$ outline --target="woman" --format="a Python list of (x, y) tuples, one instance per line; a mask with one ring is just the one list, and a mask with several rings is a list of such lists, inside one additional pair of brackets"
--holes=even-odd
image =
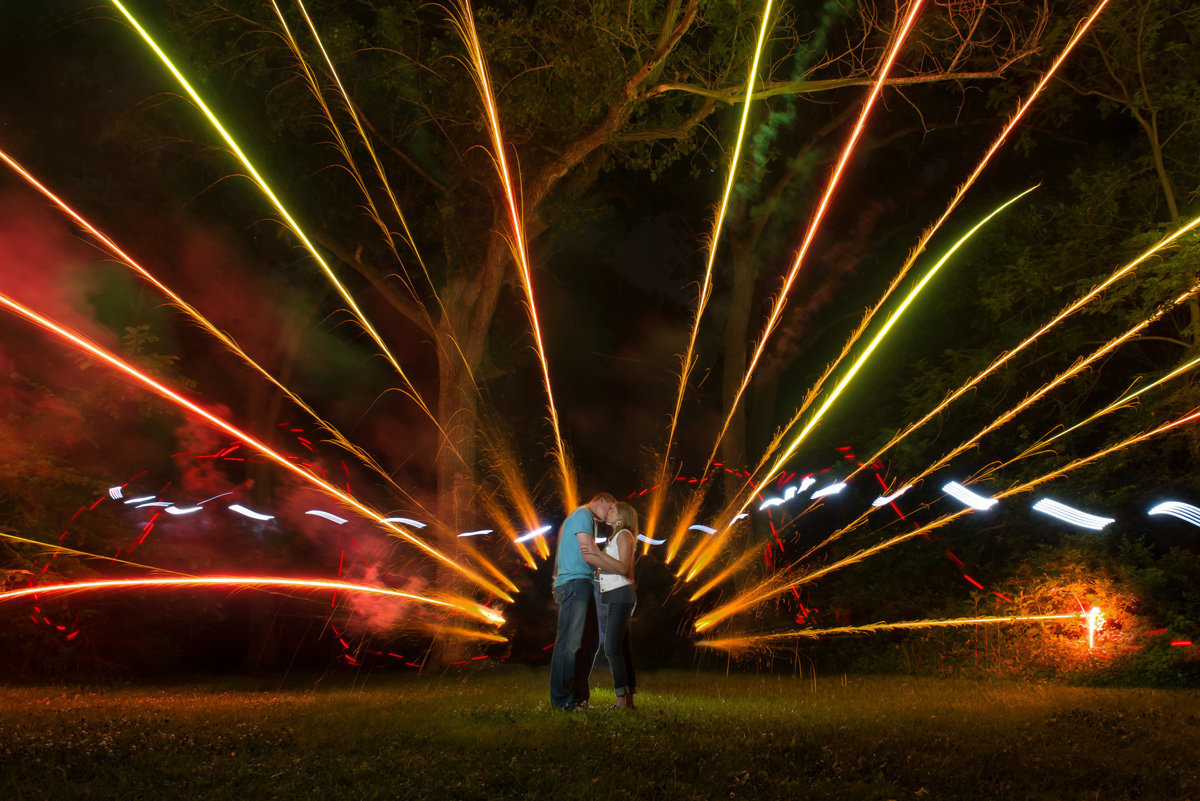
[(630, 645), (630, 620), (636, 604), (636, 591), (632, 580), (637, 530), (637, 513), (629, 503), (617, 502), (617, 521), (612, 525), (614, 533), (605, 545), (604, 553), (621, 563), (625, 568), (624, 575), (601, 571), (598, 578), (601, 602), (607, 606), (607, 618), (604, 636), (604, 651), (613, 676), (616, 699), (615, 707), (633, 709), (636, 681)]

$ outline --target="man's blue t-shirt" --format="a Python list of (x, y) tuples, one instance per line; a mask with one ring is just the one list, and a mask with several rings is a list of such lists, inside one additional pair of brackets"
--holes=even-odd
[(595, 530), (595, 521), (590, 511), (585, 507), (579, 507), (569, 516), (560, 527), (556, 558), (556, 572), (554, 587), (560, 586), (571, 580), (578, 579), (594, 580), (595, 569), (584, 561), (579, 545), (577, 534), (581, 532), (594, 536)]

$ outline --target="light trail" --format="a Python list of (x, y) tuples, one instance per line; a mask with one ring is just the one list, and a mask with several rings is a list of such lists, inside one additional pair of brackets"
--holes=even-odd
[[(967, 507), (907, 532), (882, 541), (873, 546), (858, 551), (828, 565), (783, 582), (769, 579), (697, 620), (694, 629), (700, 632), (733, 615), (746, 610), (784, 591), (801, 586), (864, 560), (880, 552), (944, 526), (975, 511)], [(1149, 430), (1136, 434), (1107, 447), (996, 494), (997, 501), (1025, 492), (1124, 449), (1169, 432), (1200, 418), (1200, 407), (1187, 414)]]
[[(1101, 0), (1090, 15), (1078, 26), (1073, 36), (1030, 94), (1022, 103), (967, 179), (959, 188), (940, 218), (924, 232), (898, 273), (874, 307), (866, 314), (841, 351), (809, 391), (804, 401), (791, 422), (781, 429), (776, 439), (767, 450), (762, 460), (764, 464), (815, 399), (821, 388), (868, 328), (871, 321), (897, 288), (923, 252), (934, 235), (948, 219), (1017, 125), (1106, 6), (1110, 0)], [(882, 451), (863, 463), (872, 464), (882, 453)], [(926, 417), (916, 428), (928, 421)]]
[[(1031, 187), (997, 207), (958, 239), (927, 272), (892, 313), (831, 391), (822, 404), (773, 464), (758, 481), (759, 486), (767, 483), (779, 473), (869, 358), (925, 287), (956, 252), (990, 221), (1014, 203), (1037, 188)], [(696, 560), (686, 580), (690, 581), (703, 569), (724, 543), (714, 543), (703, 557)], [(755, 492), (748, 493), (735, 513), (743, 513), (753, 500)], [(797, 420), (807, 406), (807, 402), (793, 421)], [(848, 481), (863, 468), (858, 469), (848, 477)], [(770, 455), (769, 451), (761, 464), (765, 464)], [(810, 390), (809, 399), (815, 397), (815, 392)], [(873, 458), (863, 464), (873, 464)], [(783, 431), (792, 427), (791, 422)]]
[(880, 507), (888, 505), (900, 497), (912, 487), (912, 483), (905, 485), (899, 490), (889, 495), (881, 496), (872, 501), (872, 507)]
[(121, 13), (173, 76), (216, 131), (248, 173), (253, 182), (283, 219), (289, 229), (295, 234), (346, 303), (362, 329), (373, 341), (404, 383), (403, 393), (412, 399), (438, 429), (447, 445), (453, 450), (453, 446), (438, 420), (428, 407), (376, 330), (363, 313), (349, 291), (337, 277), (317, 248), (312, 242), (216, 115), (153, 38), (120, 0), (110, 0), (115, 8)]
[(382, 478), (404, 497), (414, 500), (371, 455), (348, 439), (333, 425), (321, 417), (301, 398), (245, 352), (232, 336), (220, 329), (195, 308), (158, 279), (113, 240), (86, 219), (8, 154), (0, 149), (0, 158), (25, 181), (92, 237), (119, 262), (135, 272), (166, 297), (181, 311), (252, 369), (278, 389), (312, 419), (319, 428), (329, 433), (335, 444), (352, 454), (364, 465)]
[(802, 629), (758, 635), (747, 635), (697, 642), (696, 646), (725, 650), (739, 650), (778, 641), (796, 639), (816, 639), (827, 636), (873, 634), (881, 632), (943, 627), (955, 627), (992, 624), (1006, 624), (1026, 622), (1043, 622), (1067, 620), (1084, 620), (1088, 627), (1090, 650), (1093, 646), (1092, 637), (1098, 610), (1091, 612), (1069, 613), (1065, 614), (921, 620), (895, 623), (879, 623), (860, 626), (848, 626), (819, 629)]
[[(346, 160), (346, 165), (366, 201), (368, 214), (381, 231), (384, 240), (402, 271), (398, 275), (433, 331), (438, 326), (430, 317), (423, 301), (403, 267), (404, 262), (395, 246), (393, 232), (382, 218), (344, 135), (325, 99), (320, 83), (291, 31), (277, 2), (271, 0), (289, 47), (295, 56), (314, 96), (321, 108), (337, 141), (337, 147)], [(403, 230), (402, 239), (416, 258), (431, 293), (446, 324), (445, 331), (452, 332), (456, 327), (439, 294), (410, 229), (397, 197), (373, 146), (356, 108), (346, 89), (314, 23), (301, 0), (295, 1), (314, 40), (318, 47), (341, 98), (343, 106), (369, 155), (376, 174)], [(478, 393), (478, 385), (472, 369), (456, 337), (452, 333), (444, 337), (451, 342), (473, 386)], [(433, 336), (435, 341), (444, 354), (443, 337)]]
[(1076, 526), (1098, 531), (1103, 529), (1116, 520), (1086, 513), (1062, 503), (1048, 499), (1042, 499), (1033, 505), (1033, 510), (1050, 516)]
[(957, 482), (951, 481), (942, 487), (942, 491), (966, 506), (977, 511), (986, 511), (997, 505), (997, 499), (980, 495)]
[(0, 603), (27, 597), (40, 597), (90, 591), (167, 588), (210, 587), (257, 588), (312, 590), (324, 590), (391, 597), (459, 611), (494, 625), (498, 616), (495, 611), (473, 602), (438, 599), (376, 586), (329, 580), (252, 576), (217, 576), (211, 577), (113, 579), (45, 585), (0, 592)]
[(250, 509), (239, 504), (231, 504), (228, 508), (232, 511), (251, 519), (263, 522), (269, 521), (275, 519), (273, 515), (263, 514)]
[[(251, 435), (209, 412), (95, 344), (0, 293), (0, 304), (121, 372), (170, 402), (197, 415), (219, 429), (246, 443), (277, 464), (303, 479), (337, 500), (375, 521), (435, 559), (449, 566), (488, 591), (508, 602), (513, 600), (509, 593), (453, 560), (407, 531), (389, 522), (378, 513), (324, 480), (306, 471)], [(507, 579), (505, 584), (514, 592), (518, 589)]]
[(1159, 504), (1148, 511), (1147, 515), (1162, 515), (1173, 516), (1194, 526), (1200, 527), (1200, 508), (1183, 502), (1168, 501)]
[(767, 35), (772, 28), (771, 19), (773, 0), (765, 0), (759, 32), (746, 84), (746, 93), (727, 178), (708, 244), (708, 256), (687, 347), (681, 359), (680, 383), (669, 425), (668, 437), (656, 483), (659, 488), (651, 497), (647, 514), (646, 530), (653, 530), (662, 506), (668, 483), (671, 450), (689, 378), (696, 361), (695, 348), (701, 321), (712, 291), (712, 276), (724, 221), (740, 167), (740, 159), (752, 101), (753, 89), (757, 80), (760, 61)]
[(885, 58), (849, 139), (844, 147), (803, 239), (801, 246), (784, 281), (740, 385), (731, 404), (708, 461), (714, 461), (721, 441), (726, 433), (736, 410), (764, 351), (767, 342), (777, 326), (791, 288), (794, 283), (805, 256), (814, 239), (846, 167), (865, 126), (866, 121), (886, 81), (888, 75), (908, 34), (911, 30), (924, 0), (912, 0), (907, 16), (897, 32)]
[(831, 485), (824, 487), (813, 492), (810, 497), (811, 500), (815, 500), (840, 493), (848, 485), (844, 482), (838, 482)]
[(470, 58), (468, 69), (478, 89), (487, 120), (497, 174), (503, 189), (511, 228), (509, 240), (525, 292), (526, 306), (544, 382), (564, 500), (567, 510), (577, 507), (577, 494), (574, 474), (568, 462), (546, 357), (532, 282), (532, 272), (529, 260), (524, 226), (511, 171), (509, 167), (497, 108), (493, 95), (490, 75), (477, 32), (469, 0), (454, 0), (459, 15), (451, 14), (449, 20), (459, 33)]
[(344, 525), (348, 523), (348, 520), (339, 516), (320, 510), (309, 510), (304, 513), (307, 515), (320, 517), (336, 524), (340, 525)]
[(756, 554), (753, 550), (747, 549), (743, 554), (719, 572), (711, 579), (696, 590), (688, 599), (690, 603), (694, 603), (713, 589), (747, 566)]
[[(1165, 237), (1134, 259), (1114, 272), (1100, 284), (1070, 304), (1051, 320), (1012, 349), (1004, 352), (985, 369), (953, 392), (919, 420), (909, 425), (881, 447), (865, 464), (872, 463), (939, 414), (952, 403), (964, 395), (1035, 341), (1042, 335), (1092, 301), (1111, 285), (1133, 271), (1138, 266), (1200, 225), (1199, 215), (1173, 233)], [(1130, 336), (1145, 325), (1139, 325), (1136, 330), (1125, 336)], [(1187, 295), (1196, 292), (1194, 287)], [(1144, 324), (1148, 325), (1156, 316)]]
[(64, 553), (105, 562), (121, 564), (142, 569), (183, 576), (190, 575), (184, 573), (131, 561), (113, 556), (104, 556), (93, 553), (72, 548), (56, 543), (50, 543), (0, 531), (0, 538), (12, 541), (40, 546), (56, 553)]

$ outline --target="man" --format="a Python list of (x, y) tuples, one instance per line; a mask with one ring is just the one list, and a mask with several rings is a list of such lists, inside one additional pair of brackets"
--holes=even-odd
[(558, 624), (551, 665), (550, 693), (552, 706), (557, 709), (574, 710), (586, 707), (590, 695), (589, 677), (598, 642), (598, 631), (594, 595), (595, 569), (625, 575), (626, 566), (603, 553), (595, 544), (596, 522), (611, 524), (618, 518), (615, 498), (610, 493), (599, 493), (585, 505), (574, 510), (560, 527), (556, 553), (554, 593), (558, 611)]

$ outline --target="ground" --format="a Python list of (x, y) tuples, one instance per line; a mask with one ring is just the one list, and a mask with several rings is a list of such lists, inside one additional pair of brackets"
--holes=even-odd
[[(505, 667), (440, 676), (360, 676), (297, 680), (236, 679), (166, 687), (0, 687), (0, 798), (399, 799), (595, 798), (902, 799), (1200, 799), (1200, 769), (1194, 751), (1200, 736), (1200, 692), (1187, 690), (1102, 689), (1035, 683), (887, 677), (645, 672), (636, 712), (611, 711), (612, 690), (595, 692), (592, 709), (579, 714), (550, 711), (547, 672)], [(609, 674), (599, 671), (593, 681), (602, 687)]]

